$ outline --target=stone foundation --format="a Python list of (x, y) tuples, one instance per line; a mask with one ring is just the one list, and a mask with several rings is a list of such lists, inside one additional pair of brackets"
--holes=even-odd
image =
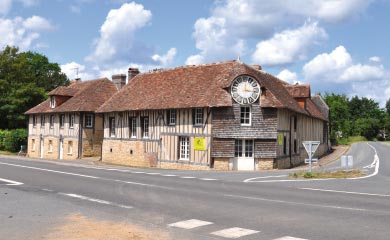
[(178, 163), (172, 162), (159, 162), (157, 166), (157, 167), (165, 169), (169, 169), (186, 170), (210, 170), (210, 168), (209, 166), (199, 165), (193, 165), (186, 162), (180, 163), (182, 162), (176, 162)]
[(132, 141), (110, 140), (104, 140), (102, 150), (102, 162), (131, 166), (138, 167), (152, 167), (153, 163), (151, 164), (152, 157), (148, 156), (144, 151), (144, 142), (140, 141)]
[(270, 170), (274, 169), (274, 159), (272, 158), (261, 158), (257, 159), (258, 161), (258, 169), (256, 169), (260, 171), (263, 170)]

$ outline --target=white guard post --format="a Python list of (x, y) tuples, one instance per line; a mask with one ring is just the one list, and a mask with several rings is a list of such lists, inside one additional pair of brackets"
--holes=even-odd
[(318, 159), (313, 159), (314, 154), (318, 148), (319, 144), (320, 146), (320, 141), (303, 141), (303, 143), (302, 143), (307, 153), (308, 153), (309, 159), (305, 159), (305, 163), (309, 163), (309, 172), (312, 172), (312, 163), (318, 163)]

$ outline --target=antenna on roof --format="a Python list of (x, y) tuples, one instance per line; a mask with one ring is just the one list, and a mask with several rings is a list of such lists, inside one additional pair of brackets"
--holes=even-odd
[(236, 61), (240, 63), (241, 63), (240, 56), (238, 54), (237, 59)]

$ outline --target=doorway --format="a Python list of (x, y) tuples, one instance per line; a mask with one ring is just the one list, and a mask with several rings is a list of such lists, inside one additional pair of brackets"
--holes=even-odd
[(235, 157), (233, 163), (233, 170), (244, 170), (251, 171), (255, 170), (254, 151), (254, 143), (253, 139), (236, 139), (235, 142)]

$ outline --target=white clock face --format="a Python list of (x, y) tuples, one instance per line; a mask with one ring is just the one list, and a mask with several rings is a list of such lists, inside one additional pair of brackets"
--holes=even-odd
[(231, 87), (231, 93), (232, 97), (237, 103), (242, 104), (251, 104), (253, 103), (259, 98), (260, 94), (260, 86), (257, 81), (253, 78), (249, 76), (245, 75), (237, 77), (233, 81)]

